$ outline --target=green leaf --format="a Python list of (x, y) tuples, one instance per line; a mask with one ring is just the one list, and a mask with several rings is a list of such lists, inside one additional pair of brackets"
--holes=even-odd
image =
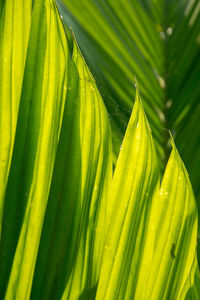
[(94, 293), (98, 282), (104, 240), (106, 213), (106, 205), (109, 200), (110, 184), (112, 177), (112, 158), (110, 126), (104, 104), (93, 79), (74, 41), (73, 54), (70, 66), (69, 81), (66, 104), (54, 172), (43, 229), (33, 284), (31, 299), (50, 299), (52, 294), (57, 299), (77, 299), (82, 294), (86, 297)]
[(161, 186), (159, 188), (159, 178), (155, 151), (150, 130), (141, 105), (138, 94), (136, 94), (136, 100), (117, 163), (112, 184), (112, 199), (109, 203), (108, 207), (110, 214), (108, 230), (102, 264), (96, 299), (166, 299), (179, 299), (189, 274), (195, 257), (197, 230), (197, 212), (196, 205), (188, 175), (176, 149), (174, 144), (164, 175)]
[(0, 83), (0, 184), (0, 233), (1, 231), (1, 227), (4, 204), (4, 195), (6, 187), (9, 171), (13, 148), (19, 104), (25, 63), (26, 54), (29, 36), (31, 22), (32, 0), (28, 0), (24, 2), (20, 0), (13, 1), (8, 0), (6, 1), (1, 1), (0, 6)]
[[(156, 111), (162, 111), (163, 107), (162, 98), (162, 92), (155, 76), (152, 76), (152, 67), (162, 73), (162, 67), (161, 62), (157, 58), (162, 56), (162, 42), (151, 20), (147, 15), (143, 23), (144, 13), (140, 6), (136, 2), (134, 6), (129, 1), (121, 5), (120, 2), (114, 3), (112, 1), (104, 2), (97, 1), (84, 3), (79, 1), (69, 2), (65, 2), (70, 11), (76, 17), (76, 21), (71, 15), (65, 13), (64, 7), (61, 11), (65, 21), (69, 19), (68, 23), (72, 26), (85, 57), (87, 61), (94, 71), (94, 73), (98, 79), (97, 83), (101, 90), (103, 90), (104, 100), (111, 118), (114, 138), (114, 149), (115, 157), (121, 143), (132, 108), (134, 96), (133, 81), (134, 75), (136, 74), (141, 87), (141, 92), (144, 99), (145, 108), (149, 113), (148, 118), (155, 120), (152, 123), (152, 129), (157, 138), (158, 142), (162, 144), (162, 138), (160, 141), (162, 123), (157, 115)], [(163, 155), (163, 149), (158, 145), (160, 155)], [(152, 42), (156, 49), (153, 49), (153, 57), (151, 60), (152, 48)], [(81, 23), (81, 28), (78, 24), (77, 21)], [(147, 62), (148, 57), (152, 62)], [(141, 46), (142, 50), (140, 54), (139, 50)], [(134, 24), (130, 23), (134, 20)], [(148, 35), (145, 32), (147, 29)], [(145, 79), (148, 75), (148, 80)]]
[(197, 257), (195, 257), (190, 274), (190, 275), (188, 278), (182, 293), (180, 299), (193, 300), (198, 300), (200, 297), (200, 273), (199, 273)]
[[(14, 112), (6, 114), (6, 123), (13, 121), (12, 134), (8, 130), (4, 136), (0, 128), (2, 145), (10, 145), (1, 158), (7, 162), (2, 167), (4, 180), (1, 189), (2, 225), (0, 247), (0, 299), (63, 299), (94, 299), (98, 300), (111, 299), (199, 299), (199, 272), (196, 255), (197, 225), (197, 208), (187, 172), (172, 139), (172, 151), (160, 185), (160, 162), (137, 88), (134, 107), (121, 148), (115, 169), (112, 175), (113, 156), (110, 123), (104, 103), (93, 78), (74, 39), (65, 31), (54, 0), (37, 0), (28, 4), (30, 24), (25, 30), (27, 38), (18, 40), (12, 25), (23, 19), (25, 6), (7, 0), (0, 3), (1, 27), (0, 58), (3, 62), (6, 55), (6, 33), (9, 39), (8, 48), (10, 54), (17, 42), (20, 49), (20, 62), (16, 63), (14, 52), (8, 56), (9, 61), (0, 72), (0, 91), (6, 95), (0, 110), (4, 119), (7, 102), (16, 104)], [(79, 10), (84, 4), (88, 11), (81, 10), (84, 17), (90, 11), (105, 30), (105, 25), (98, 13), (106, 10), (105, 21), (112, 24), (105, 37), (98, 31), (101, 50), (111, 40), (115, 47), (106, 48), (111, 58), (116, 46), (117, 53), (111, 62), (120, 63), (120, 69), (115, 65), (116, 74), (112, 77), (106, 59), (101, 59), (109, 86), (111, 81), (119, 97), (120, 111), (116, 119), (112, 119), (113, 128), (125, 129), (132, 103), (127, 93), (126, 79), (134, 70), (140, 72), (139, 81), (144, 83), (141, 90), (145, 98), (144, 103), (155, 131), (157, 149), (162, 153), (164, 140), (168, 140), (167, 133), (161, 143), (160, 137), (163, 114), (165, 110), (162, 99), (164, 82), (161, 73), (165, 71), (160, 56), (163, 46), (157, 36), (157, 29), (151, 26), (163, 17), (163, 2), (138, 1), (133, 5), (128, 1), (124, 7), (119, 3), (94, 1), (97, 11), (91, 11), (90, 2), (76, 3)], [(185, 0), (183, 4), (190, 25), (196, 30), (196, 0), (189, 4)], [(179, 13), (180, 6), (174, 7), (171, 1), (168, 8), (170, 21)], [(10, 93), (16, 75), (17, 65), (20, 69), (18, 86), (14, 94)], [(173, 116), (176, 124), (184, 122), (185, 114), (178, 114), (179, 104)], [(115, 36), (115, 26), (120, 32), (124, 45)], [(179, 63), (184, 74), (188, 66)], [(131, 30), (132, 15), (136, 32)], [(156, 76), (151, 76), (152, 70), (156, 65)], [(151, 44), (158, 41), (154, 52)], [(126, 52), (129, 46), (133, 54)], [(154, 98), (156, 108), (151, 104)], [(23, 34), (21, 22), (19, 28)], [(173, 65), (169, 65), (169, 69), (173, 70)], [(187, 35), (191, 32), (188, 28)], [(121, 135), (116, 144), (121, 140)]]
[(200, 189), (199, 179), (200, 173), (199, 167), (200, 161), (200, 133), (197, 125), (200, 114), (200, 106), (199, 102), (200, 94), (199, 76), (200, 72), (200, 38), (199, 31), (200, 21), (198, 0), (160, 1), (115, 1), (110, 0), (104, 1), (97, 0), (93, 1), (75, 1), (59, 0), (61, 14), (66, 24), (72, 27), (85, 58), (87, 62), (92, 69), (102, 94), (111, 119), (114, 147), (114, 154), (116, 159), (133, 104), (133, 75), (137, 76), (140, 86), (144, 105), (152, 130), (158, 155), (158, 161), (163, 172), (170, 152), (169, 136), (164, 128), (171, 130), (184, 162), (189, 171), (194, 189), (198, 197)]
[[(188, 175), (173, 142), (172, 143), (173, 148), (164, 174), (164, 175), (158, 195), (153, 198), (152, 203), (151, 213), (148, 225), (147, 236), (145, 243), (143, 263), (140, 267), (140, 274), (145, 274), (145, 277), (140, 277), (141, 283), (139, 291), (141, 291), (146, 298), (151, 297), (157, 299), (179, 299), (189, 274), (195, 257), (197, 230), (197, 212), (195, 200)], [(142, 281), (145, 282), (145, 278), (148, 283), (148, 289), (142, 289)]]
[(31, 28), (24, 75), (14, 149), (5, 197), (2, 227), (2, 232), (0, 248), (0, 273), (1, 299), (5, 293), (5, 299), (28, 299), (30, 294), (33, 275), (48, 197), (54, 164), (63, 112), (63, 106), (65, 102), (67, 83), (68, 61), (68, 48), (65, 33), (54, 1), (50, 0), (34, 1)]

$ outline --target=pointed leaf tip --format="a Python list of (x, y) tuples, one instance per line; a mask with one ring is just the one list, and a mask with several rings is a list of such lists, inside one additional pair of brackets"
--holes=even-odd
[(174, 140), (174, 139), (170, 130), (169, 129), (169, 133), (172, 147), (173, 148), (177, 150)]

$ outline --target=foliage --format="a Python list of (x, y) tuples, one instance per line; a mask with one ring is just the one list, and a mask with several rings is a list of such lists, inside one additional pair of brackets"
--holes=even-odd
[[(181, 68), (185, 96), (179, 105), (180, 97), (175, 97), (182, 88), (178, 78), (171, 79), (174, 61), (167, 57), (169, 71), (166, 76), (163, 48), (174, 48), (175, 40), (163, 44), (153, 24), (157, 24), (162, 10), (161, 4), (139, 1), (133, 5), (125, 1), (126, 15), (119, 3), (98, 1), (90, 2), (78, 1), (66, 2), (71, 12), (61, 7), (65, 21), (73, 23), (73, 29), (84, 54), (97, 79), (96, 83), (80, 51), (74, 36), (64, 27), (54, 0), (4, 0), (0, 4), (0, 206), (0, 298), (8, 300), (47, 299), (94, 299), (98, 300), (133, 299), (200, 299), (199, 271), (196, 252), (198, 219), (196, 202), (187, 172), (171, 137), (172, 150), (168, 160), (169, 149), (166, 145), (169, 134), (161, 128), (165, 125), (177, 129), (177, 140), (186, 161), (190, 159), (198, 133), (194, 132), (190, 145), (182, 146), (189, 137), (189, 131), (185, 130), (184, 142), (179, 134), (194, 109), (195, 115), (190, 130), (195, 123), (198, 115), (198, 103), (199, 87), (189, 87), (186, 74), (190, 71), (193, 79), (198, 72), (199, 62), (191, 69), (199, 51), (198, 42), (185, 64), (181, 64), (181, 58), (176, 62)], [(185, 21), (180, 21), (177, 26), (186, 26), (189, 35), (192, 29), (186, 24), (189, 19), (195, 35), (187, 42), (190, 48), (196, 38), (198, 19), (195, 13), (196, 1), (189, 6), (183, 0), (183, 7), (189, 11)], [(200, 158), (193, 156), (192, 180), (196, 191), (198, 190), (196, 164)], [(126, 78), (137, 75), (144, 105), (141, 100), (137, 84), (136, 90)], [(181, 5), (174, 10), (170, 1), (169, 11), (170, 20), (175, 20), (180, 13)], [(166, 116), (166, 105), (174, 90), (173, 102)], [(188, 98), (189, 94), (191, 106), (180, 113)], [(130, 25), (130, 15), (134, 13), (134, 31)], [(97, 86), (102, 85), (106, 95), (100, 94)], [(135, 104), (132, 110), (132, 97), (135, 89)], [(114, 23), (109, 27), (104, 19)], [(150, 121), (149, 126), (144, 109)], [(163, 88), (164, 80), (167, 90)], [(153, 140), (150, 126), (154, 135)]]
[(59, 4), (65, 3), (68, 10), (61, 4), (61, 11), (64, 21), (72, 27), (82, 51), (95, 76), (111, 119), (112, 129), (115, 146), (114, 150), (115, 156), (119, 149), (133, 105), (134, 95), (133, 81), (136, 74), (139, 84), (145, 110), (151, 126), (162, 170), (163, 170), (169, 155), (168, 131), (162, 129), (171, 130), (183, 159), (188, 169), (197, 198), (200, 190), (200, 171), (199, 167), (200, 163), (200, 132), (197, 125), (200, 113), (200, 87), (199, 83), (200, 69), (200, 5), (198, 0), (162, 0), (114, 1), (110, 0), (78, 1), (59, 0)]

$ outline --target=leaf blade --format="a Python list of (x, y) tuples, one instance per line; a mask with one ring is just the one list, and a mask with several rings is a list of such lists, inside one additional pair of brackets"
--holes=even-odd
[(51, 0), (34, 1), (33, 14), (29, 44), (19, 111), (18, 125), (16, 133), (16, 141), (14, 149), (6, 194), (3, 221), (1, 246), (0, 244), (1, 270), (1, 292), (2, 298), (6, 290), (5, 299), (26, 299), (29, 297), (35, 263), (37, 255), (38, 247), (48, 195), (54, 163), (60, 129), (60, 125), (65, 97), (65, 91), (63, 88), (67, 83), (68, 46), (63, 26), (60, 19), (55, 2)]

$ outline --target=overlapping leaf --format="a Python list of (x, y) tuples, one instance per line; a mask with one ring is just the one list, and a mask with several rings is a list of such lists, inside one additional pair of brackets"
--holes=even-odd
[(0, 4), (0, 233), (1, 231), (1, 227), (4, 202), (4, 196), (10, 165), (15, 134), (21, 89), (24, 71), (25, 60), (30, 29), (32, 6), (32, 0), (28, 0), (24, 2), (20, 0), (13, 1), (1, 1)]
[[(161, 156), (164, 156), (162, 146), (163, 142), (162, 135), (162, 123), (158, 116), (157, 112), (161, 113), (164, 108), (164, 104), (162, 100), (162, 91), (156, 78), (153, 74), (152, 69), (158, 73), (163, 73), (162, 61), (158, 58), (162, 57), (162, 42), (154, 27), (151, 19), (144, 15), (143, 11), (139, 4), (127, 1), (123, 3), (110, 1), (95, 1), (89, 2), (71, 1), (64, 1), (67, 6), (77, 19), (76, 20), (63, 9), (61, 11), (65, 20), (69, 19), (68, 24), (72, 25), (83, 53), (98, 79), (97, 83), (100, 88), (103, 87), (104, 100), (111, 118), (113, 130), (115, 160), (118, 149), (123, 137), (133, 104), (134, 94), (133, 83), (135, 73), (141, 86), (141, 92), (144, 99), (144, 107), (149, 112), (148, 117), (152, 122), (152, 129), (156, 137), (157, 147)], [(82, 27), (78, 26), (77, 21), (82, 24)], [(152, 44), (156, 46), (154, 50)], [(140, 51), (140, 46), (144, 51)], [(145, 22), (142, 21), (145, 16)], [(86, 30), (85, 34), (82, 30)]]
[(161, 187), (159, 187), (159, 174), (156, 161), (156, 155), (149, 127), (137, 95), (133, 111), (126, 133), (115, 171), (112, 186), (112, 200), (109, 204), (111, 214), (108, 232), (105, 242), (105, 248), (96, 299), (179, 299), (191, 270), (195, 256), (197, 229), (197, 214), (195, 201), (187, 173), (174, 145), (165, 172)]
[[(2, 231), (0, 247), (0, 298), (5, 299), (98, 299), (177, 299), (195, 296), (199, 291), (198, 287), (199, 277), (195, 251), (197, 235), (197, 210), (192, 190), (187, 173), (174, 144), (160, 187), (158, 159), (148, 123), (144, 113), (138, 93), (113, 176), (112, 174), (112, 156), (110, 124), (103, 101), (97, 89), (96, 84), (74, 40), (70, 41), (70, 48), (54, 0), (35, 0), (33, 7), (28, 52), (24, 52), (25, 72), (22, 63), (23, 83), (11, 167), (5, 168), (4, 178), (8, 177), (8, 185), (4, 180), (3, 214)], [(159, 99), (160, 88), (154, 77), (141, 89), (145, 97), (152, 99), (151, 84), (158, 87), (154, 99)], [(161, 71), (162, 65), (154, 53), (144, 50), (144, 57)], [(142, 30), (139, 35), (144, 37), (140, 46), (151, 45)], [(134, 12), (144, 15), (139, 4)], [(136, 50), (135, 55), (140, 63), (146, 68)], [(150, 12), (151, 8), (146, 2), (144, 9)], [(5, 0), (0, 8), (0, 14), (4, 11)], [(23, 11), (22, 5), (19, 9), (20, 17)], [(7, 132), (7, 139), (11, 139), (10, 133)], [(143, 82), (145, 75), (138, 79)], [(8, 94), (5, 99), (12, 101)], [(131, 104), (126, 96), (129, 109)], [(142, 41), (137, 37), (135, 43)], [(11, 149), (7, 157), (9, 162)], [(127, 18), (126, 29), (130, 20)], [(159, 16), (153, 15), (154, 20)], [(69, 51), (73, 51), (72, 58)], [(9, 58), (10, 65), (13, 60)], [(113, 87), (117, 88), (116, 82)]]
[(169, 154), (168, 135), (162, 128), (170, 129), (176, 138), (177, 146), (188, 169), (196, 195), (198, 195), (200, 190), (199, 179), (199, 145), (200, 135), (197, 124), (200, 114), (199, 104), (200, 92), (200, 87), (198, 79), (200, 75), (200, 45), (199, 41), (200, 27), (200, 6), (198, 0), (160, 1), (114, 1), (110, 0), (104, 1), (99, 0), (91, 1), (77, 1), (59, 0), (58, 3), (63, 3), (67, 6), (60, 6), (65, 22), (72, 27), (77, 37), (80, 46), (97, 79), (98, 86), (102, 89), (102, 94), (112, 121), (112, 129), (114, 141), (114, 152), (117, 153), (130, 113), (132, 105), (132, 86), (133, 76), (136, 75), (140, 84), (145, 109), (150, 123), (161, 162), (166, 162)]
[(182, 293), (180, 299), (193, 300), (198, 300), (200, 297), (200, 275), (198, 265), (197, 258), (195, 257), (190, 274), (185, 285)]
[[(63, 107), (65, 100), (65, 91), (67, 84), (67, 78), (68, 48), (65, 33), (54, 1), (50, 0), (43, 1), (34, 1), (34, 5), (30, 35), (23, 81), (16, 135), (11, 165), (5, 197), (4, 205), (0, 251), (0, 282), (1, 290), (0, 294), (2, 299), (6, 292), (5, 299), (28, 299), (30, 293), (31, 285), (43, 222), (52, 175), (60, 128), (62, 119)], [(19, 18), (23, 13), (22, 7), (20, 7)], [(3, 101), (13, 101), (7, 96)], [(8, 9), (13, 10), (12, 4)], [(23, 40), (18, 41), (23, 44)], [(9, 63), (13, 61), (10, 58)], [(10, 139), (9, 133), (6, 133)], [(16, 116), (11, 119), (15, 120)]]
[(112, 176), (112, 158), (110, 129), (107, 114), (101, 97), (97, 89), (94, 81), (74, 42), (73, 56), (71, 61), (66, 104), (60, 140), (46, 215), (33, 285), (32, 299), (49, 299), (54, 295), (55, 299), (78, 299), (82, 293), (83, 300), (94, 294), (98, 282), (104, 238), (106, 215), (106, 205), (109, 200), (109, 186)]

